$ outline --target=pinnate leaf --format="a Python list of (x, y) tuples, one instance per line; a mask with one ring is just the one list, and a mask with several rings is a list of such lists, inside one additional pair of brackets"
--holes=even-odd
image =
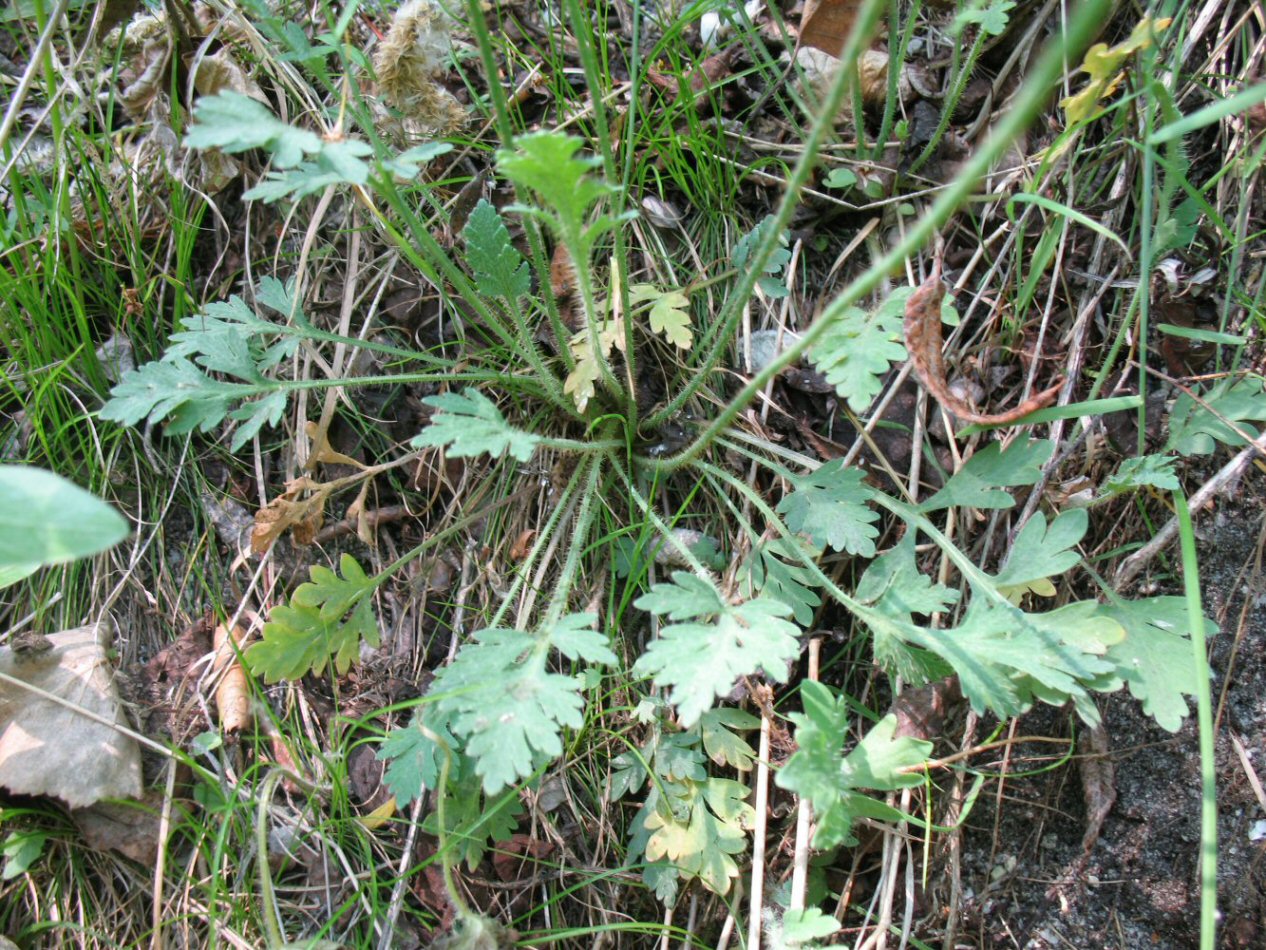
[(811, 474), (791, 479), (795, 490), (780, 501), (777, 510), (784, 515), (788, 527), (811, 538), (814, 543), (863, 557), (872, 557), (875, 553), (874, 539), (880, 534), (874, 524), (879, 515), (866, 504), (874, 494), (863, 482), (865, 475), (860, 469), (843, 467), (843, 459), (831, 460)]
[(993, 442), (974, 454), (946, 483), (942, 488), (920, 506), (920, 511), (929, 512), (956, 506), (989, 509), (1011, 508), (1015, 502), (1011, 495), (1001, 488), (1036, 483), (1041, 475), (1041, 468), (1051, 456), (1055, 445), (1049, 440), (1021, 440), (1011, 443), (1004, 451), (1000, 442)]
[(444, 447), (449, 455), (455, 457), (473, 456), (486, 453), (495, 458), (507, 453), (524, 463), (529, 459), (540, 440), (538, 436), (511, 427), (493, 402), (477, 390), (467, 389), (460, 393), (447, 393), (426, 398), (422, 401), (439, 410), (428, 427), (412, 440), (411, 445), (416, 448), (429, 446)]
[(812, 361), (855, 413), (864, 413), (882, 388), (884, 378), (892, 364), (904, 360), (907, 354), (901, 339), (905, 300), (911, 292), (911, 288), (898, 288), (871, 315), (856, 307), (850, 307), (834, 318), (810, 353)]
[(727, 694), (741, 676), (750, 675), (761, 669), (777, 682), (786, 682), (788, 664), (800, 653), (796, 627), (784, 618), (792, 609), (771, 597), (759, 597), (736, 606), (723, 603), (715, 588), (708, 582), (685, 572), (674, 572), (672, 584), (659, 584), (635, 603), (639, 608), (667, 614), (672, 618), (699, 618), (697, 622), (675, 624), (664, 628), (635, 665), (635, 673), (652, 675), (656, 685), (670, 688), (668, 699), (676, 706), (683, 726), (694, 726), (719, 696)]
[(245, 384), (222, 382), (210, 378), (187, 359), (181, 358), (170, 361), (152, 362), (127, 372), (111, 392), (111, 396), (100, 412), (101, 418), (132, 426), (143, 420), (158, 422), (187, 407), (179, 432), (188, 432), (199, 426), (207, 432), (226, 417), (231, 401), (257, 391), (256, 387)]
[(634, 284), (629, 287), (630, 302), (633, 306), (650, 302), (649, 319), (652, 332), (661, 336), (680, 349), (689, 349), (693, 342), (690, 316), (687, 311), (688, 299), (680, 290), (662, 291), (650, 284)]
[(1075, 548), (1085, 534), (1088, 526), (1088, 515), (1084, 509), (1072, 509), (1059, 514), (1048, 526), (1044, 515), (1040, 511), (1034, 514), (1017, 535), (1004, 567), (994, 578), (1000, 593), (1013, 603), (1018, 603), (1025, 593), (1032, 592), (1044, 597), (1055, 596), (1056, 590), (1050, 579), (1063, 573), (1077, 564), (1081, 557)]
[(509, 233), (495, 207), (482, 198), (470, 214), (462, 233), (466, 243), (467, 259), (474, 273), (481, 291), (491, 296), (498, 296), (512, 304), (530, 291), (531, 277), (527, 263), (511, 242)]
[(270, 683), (298, 679), (310, 673), (322, 673), (331, 662), (340, 674), (345, 673), (358, 657), (362, 640), (375, 647), (379, 645), (379, 633), (371, 598), (376, 580), (367, 576), (353, 557), (344, 553), (340, 562), (343, 577), (322, 566), (310, 567), (311, 582), (300, 585), (291, 597), (290, 604), (274, 606), (264, 627), (262, 639), (247, 649), (245, 658), (250, 670)]

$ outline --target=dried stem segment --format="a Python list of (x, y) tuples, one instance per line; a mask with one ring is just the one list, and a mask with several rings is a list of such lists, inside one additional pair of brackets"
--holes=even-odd
[(941, 305), (945, 293), (938, 266), (931, 276), (911, 295), (906, 304), (904, 320), (904, 335), (912, 366), (928, 392), (959, 419), (970, 424), (989, 425), (1004, 425), (1013, 423), (1032, 412), (1051, 404), (1058, 396), (1062, 383), (1036, 394), (1009, 411), (995, 414), (980, 414), (952, 391), (948, 385), (942, 348)]
[(250, 693), (246, 675), (239, 660), (240, 645), (245, 636), (240, 626), (233, 626), (230, 636), (229, 628), (222, 624), (215, 627), (213, 643), (215, 653), (213, 668), (219, 683), (216, 689), (216, 703), (222, 731), (227, 735), (237, 735), (250, 724)]

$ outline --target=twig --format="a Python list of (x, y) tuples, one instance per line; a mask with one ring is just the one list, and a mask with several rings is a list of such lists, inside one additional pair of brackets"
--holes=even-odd
[(762, 924), (764, 866), (766, 845), (770, 742), (772, 715), (768, 702), (760, 700), (761, 712), (761, 726), (756, 778), (756, 796), (755, 803), (756, 819), (753, 834), (753, 849), (747, 950), (759, 950)]
[[(812, 822), (812, 806), (807, 798), (801, 797), (797, 806), (797, 819), (793, 863), (793, 871), (789, 905), (789, 909), (793, 911), (804, 909), (807, 886), (807, 872), (810, 848), (810, 834)], [(809, 640), (807, 679), (814, 681), (818, 681), (820, 655), (821, 637), (814, 637)]]
[(389, 904), (386, 925), (383, 929), (378, 945), (378, 950), (388, 950), (392, 944), (396, 923), (403, 901), (405, 890), (409, 879), (406, 872), (412, 860), (416, 836), (420, 825), (419, 821), (423, 798), (420, 794), (415, 800), (405, 844), (401, 857), (397, 881), (393, 888)]
[(409, 514), (407, 505), (391, 505), (367, 512), (363, 516), (345, 518), (322, 528), (314, 537), (314, 544), (323, 544), (345, 535), (357, 533), (359, 522), (363, 521), (367, 527), (372, 529), (383, 523), (398, 520)]

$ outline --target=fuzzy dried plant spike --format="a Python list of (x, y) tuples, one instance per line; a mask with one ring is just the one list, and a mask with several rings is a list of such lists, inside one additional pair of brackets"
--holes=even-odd
[(438, 81), (451, 46), (450, 28), (451, 22), (444, 10), (431, 0), (412, 0), (396, 12), (389, 31), (376, 50), (374, 60), (380, 91), (388, 102), (403, 113), (407, 125), (422, 131), (442, 133), (457, 129), (465, 118), (465, 110)]

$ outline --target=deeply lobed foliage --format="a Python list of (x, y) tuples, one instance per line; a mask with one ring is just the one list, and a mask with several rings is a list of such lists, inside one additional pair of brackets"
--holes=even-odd
[[(594, 175), (601, 159), (582, 156), (579, 138), (536, 132), (499, 151), (497, 169), (519, 188), (521, 203), (510, 208), (538, 240), (537, 222), (564, 248), (576, 272), (580, 328), (547, 359), (540, 355), (523, 312), (538, 307), (555, 327), (564, 321), (531, 293), (551, 282), (542, 254), (524, 258), (499, 212), (487, 201), (475, 205), (462, 232), (469, 285), (493, 321), (484, 329), (531, 362), (524, 379), (503, 373), (497, 386), (454, 388), (423, 400), (435, 412), (410, 445), (454, 457), (506, 459), (527, 466), (552, 440), (523, 426), (520, 404), (548, 405), (585, 429), (585, 438), (568, 444), (604, 498), (622, 491), (686, 568), (646, 585), (645, 570), (630, 575), (635, 607), (659, 628), (630, 670), (651, 684), (640, 722), (651, 738), (613, 761), (612, 798), (649, 789), (632, 824), (630, 860), (644, 859), (645, 880), (663, 900), (674, 900), (680, 881), (697, 878), (718, 894), (729, 890), (753, 817), (744, 783), (710, 774), (708, 762), (746, 772), (754, 754), (739, 734), (757, 721), (718, 702), (753, 676), (789, 683), (806, 633), (824, 604), (835, 604), (869, 633), (876, 664), (890, 676), (918, 685), (953, 673), (976, 711), (1012, 717), (1040, 702), (1073, 705), (1086, 722), (1098, 721), (1092, 693), (1128, 687), (1163, 727), (1178, 729), (1193, 689), (1186, 609), (1175, 599), (1076, 601), (1047, 612), (1020, 608), (1057, 592), (1057, 580), (1077, 566), (1088, 514), (1075, 509), (1028, 519), (996, 574), (982, 570), (932, 521), (956, 509), (1007, 510), (1016, 504), (1011, 490), (1035, 485), (1055, 448), (1050, 442), (1022, 438), (983, 445), (929, 497), (913, 505), (874, 488), (861, 468), (753, 450), (750, 460), (790, 488), (771, 506), (752, 489), (701, 459), (721, 438), (714, 432), (675, 460), (635, 456), (637, 396), (630, 369), (643, 349), (662, 345), (682, 361), (685, 379), (712, 374), (728, 339), (700, 326), (690, 293), (645, 283), (627, 285), (613, 268), (608, 300), (595, 292), (595, 256), (624, 221), (617, 190)], [(457, 837), (469, 863), (514, 829), (518, 785), (534, 782), (565, 752), (567, 735), (585, 729), (589, 698), (631, 638), (614, 644), (593, 613), (569, 613), (568, 595), (593, 542), (593, 497), (575, 475), (569, 485), (585, 502), (559, 508), (571, 521), (556, 582), (561, 593), (530, 631), (493, 624), (475, 633), (437, 674), (412, 723), (389, 734), (381, 748), (389, 784), (401, 804), (433, 790), (449, 807), (431, 826)], [(255, 297), (269, 317), (235, 297), (186, 320), (163, 359), (127, 375), (102, 415), (125, 424), (165, 421), (170, 432), (206, 431), (235, 420), (234, 449), (280, 420), (294, 384), (277, 377), (300, 342), (337, 340), (312, 326), (288, 288), (266, 280)], [(889, 716), (846, 751), (851, 715), (846, 701), (818, 683), (798, 686), (803, 712), (790, 714), (799, 748), (777, 775), (778, 785), (812, 801), (819, 848), (846, 842), (856, 818), (896, 819), (900, 814), (869, 794), (918, 785), (930, 743), (896, 736)], [(378, 643), (371, 597), (387, 575), (369, 577), (346, 555), (339, 575), (322, 567), (273, 613), (246, 662), (269, 682), (349, 667), (363, 642)], [(205, 101), (187, 145), (268, 149), (279, 171), (247, 197), (291, 200), (332, 184), (374, 185), (368, 152), (352, 140), (329, 141), (283, 124), (256, 102), (257, 127), (231, 130), (225, 109), (241, 103)], [(781, 360), (809, 357), (853, 412), (866, 412), (905, 353), (899, 325), (908, 291), (901, 288), (868, 309), (850, 304), (829, 310)], [(733, 550), (733, 570), (721, 572), (682, 544), (643, 498), (649, 485), (689, 470), (722, 509), (736, 497), (766, 520), (757, 526), (735, 517), (748, 548)], [(1211, 389), (1208, 405), (1181, 404), (1166, 452), (1191, 454), (1243, 439), (1245, 424), (1266, 419), (1260, 379), (1240, 379)], [(768, 296), (786, 294), (784, 236), (771, 216), (738, 242), (732, 257), (740, 269), (759, 262), (754, 283)], [(1108, 492), (1173, 486), (1173, 455), (1125, 463)], [(915, 550), (921, 539), (937, 547), (962, 575), (962, 589), (950, 588), (921, 572)], [(842, 590), (819, 563), (827, 549), (868, 562), (854, 591)], [(449, 366), (424, 353), (397, 352), (422, 364), (426, 383), (445, 384)], [(382, 175), (403, 174), (439, 152), (432, 148), (376, 166)], [(881, 509), (905, 526), (896, 544), (879, 551)], [(995, 4), (974, 21), (988, 31), (1009, 8)]]

